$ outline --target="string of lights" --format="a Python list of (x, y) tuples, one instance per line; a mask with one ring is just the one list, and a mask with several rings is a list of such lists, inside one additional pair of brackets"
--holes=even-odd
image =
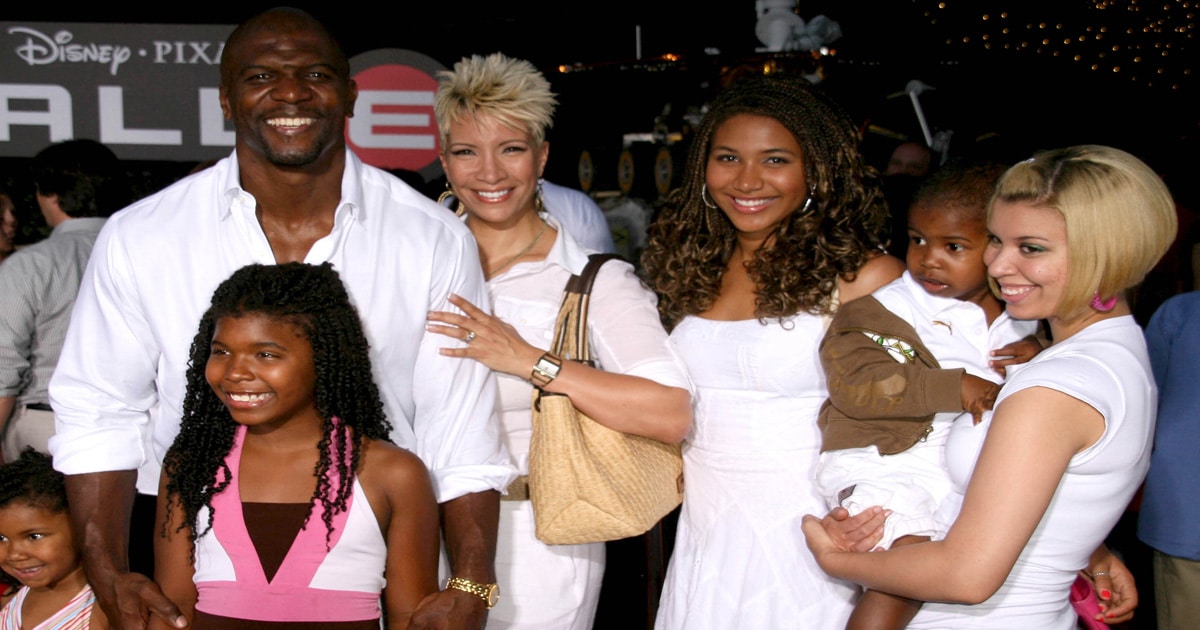
[(939, 0), (935, 1), (913, 0), (933, 28), (945, 26), (944, 43), (948, 50), (977, 51), (981, 48), (996, 53), (1061, 59), (1095, 73), (1107, 73), (1147, 87), (1176, 91), (1189, 87), (1194, 79), (1194, 65), (1197, 59), (1197, 15), (1200, 11), (1200, 0), (1065, 0), (1057, 2), (1019, 3)]

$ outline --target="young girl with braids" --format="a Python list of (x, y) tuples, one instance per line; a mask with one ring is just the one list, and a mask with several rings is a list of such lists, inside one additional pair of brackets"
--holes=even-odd
[(390, 428), (371, 371), (367, 342), (357, 312), (332, 265), (289, 264), (244, 266), (218, 287), (192, 344), (181, 430), (164, 460), (155, 542), (156, 580), (197, 630), (279, 627), (307, 629), (378, 630), (382, 613), (387, 628), (405, 628), (420, 599), (437, 590), (438, 515), (429, 475), (418, 457), (388, 442)]
[[(817, 351), (826, 321), (837, 305), (868, 294), (902, 274), (902, 262), (883, 253), (888, 213), (878, 179), (858, 151), (857, 126), (834, 102), (803, 78), (772, 75), (738, 80), (716, 97), (693, 139), (683, 183), (652, 225), (643, 261), (651, 287), (660, 295), (659, 312), (697, 387), (694, 428), (683, 444), (685, 496), (656, 625), (659, 630), (745, 628), (843, 630), (857, 592), (853, 585), (825, 576), (805, 548), (800, 529), (804, 512), (825, 507), (814, 480), (821, 442), (816, 413), (828, 394)], [(879, 540), (882, 513), (875, 507), (846, 522), (867, 546)]]

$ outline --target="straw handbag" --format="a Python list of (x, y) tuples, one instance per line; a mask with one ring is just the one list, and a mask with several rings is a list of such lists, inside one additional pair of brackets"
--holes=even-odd
[[(595, 422), (574, 408), (568, 396), (534, 389), (532, 406), (533, 426), (529, 458), (529, 485), (537, 538), (546, 544), (575, 544), (619, 539), (644, 534), (682, 501), (682, 462), (679, 446), (614, 431)], [(586, 319), (591, 285), (600, 266), (615, 255), (592, 255), (583, 273), (568, 280), (556, 325), (556, 333), (551, 351), (563, 359), (592, 365), (587, 337)]]

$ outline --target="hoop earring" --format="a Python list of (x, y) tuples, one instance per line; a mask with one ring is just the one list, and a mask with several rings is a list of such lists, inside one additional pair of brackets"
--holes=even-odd
[(807, 212), (811, 209), (816, 197), (817, 192), (815, 186), (812, 186), (806, 199), (799, 211), (803, 213)]
[(702, 190), (701, 195), (702, 203), (707, 207), (711, 209), (715, 209), (719, 206), (714, 201), (710, 202), (710, 196), (707, 192), (707, 186), (705, 182), (702, 186)]
[(542, 180), (539, 179), (536, 190), (534, 200), (533, 200), (535, 211), (538, 215), (546, 211), (544, 201), (544, 193), (542, 184)]
[(1098, 291), (1094, 295), (1090, 302), (1091, 308), (1101, 312), (1107, 312), (1112, 311), (1115, 307), (1118, 299), (1116, 295), (1114, 295), (1107, 299), (1102, 299)]
[(446, 190), (440, 194), (436, 201), (438, 204), (448, 208), (450, 207), (446, 202), (451, 199), (457, 201), (457, 205), (454, 209), (456, 216), (463, 216), (466, 212), (466, 208), (462, 201), (457, 198), (448, 180), (446, 183)]

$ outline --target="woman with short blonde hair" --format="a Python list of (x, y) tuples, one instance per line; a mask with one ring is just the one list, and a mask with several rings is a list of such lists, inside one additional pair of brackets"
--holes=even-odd
[(1071, 253), (1070, 270), (1071, 281), (1061, 306), (1062, 315), (1085, 314), (1094, 296), (1106, 300), (1141, 282), (1174, 239), (1176, 228), (1175, 202), (1158, 175), (1145, 164), (1127, 152), (1105, 146), (1085, 145), (1042, 154), (1013, 166), (1000, 181), (994, 196), (997, 200), (1028, 203), (1053, 208), (1065, 219)]
[(817, 561), (830, 575), (898, 596), (928, 601), (908, 626), (910, 630), (942, 628), (1075, 630), (1077, 619), (1068, 598), (1081, 571), (1099, 594), (1107, 624), (1128, 620), (1138, 599), (1127, 570), (1102, 544), (1139, 488), (1149, 466), (1155, 418), (1155, 387), (1143, 331), (1132, 315), (1123, 291), (1137, 283), (1167, 250), (1178, 228), (1174, 205), (1165, 184), (1142, 161), (1116, 148), (1088, 145), (1042, 152), (1010, 168), (998, 185), (989, 212), (988, 273), (1012, 318), (1048, 320), (1053, 343), (1009, 377), (994, 405), (994, 412), (977, 425), (958, 423), (953, 426), (944, 453), (954, 484), (965, 494), (955, 522), (943, 540), (872, 553), (847, 552), (834, 544), (818, 520), (807, 516), (803, 528)]
[[(673, 354), (657, 315), (655, 297), (639, 280), (629, 262), (610, 260), (597, 273), (588, 312), (588, 335), (596, 368), (548, 353), (567, 279), (582, 272), (590, 255), (543, 206), (538, 182), (550, 150), (544, 135), (551, 122), (555, 101), (547, 80), (529, 62), (495, 54), (465, 58), (440, 76), (434, 105), (442, 140), (441, 158), (451, 192), (459, 201), (459, 212), (476, 238), (494, 313), (454, 296), (450, 299), (463, 313), (432, 312), (430, 329), (460, 342), (441, 353), (482, 362), (497, 373), (499, 428), (514, 465), (527, 475), (532, 428), (531, 407), (533, 388), (568, 396), (577, 409), (611, 429), (675, 444), (690, 430), (692, 417), (690, 383), (681, 362)], [(488, 628), (586, 630), (593, 625), (605, 564), (604, 543), (548, 546), (537, 540), (526, 475), (515, 480), (501, 501), (495, 566), (501, 599), (488, 615)]]

